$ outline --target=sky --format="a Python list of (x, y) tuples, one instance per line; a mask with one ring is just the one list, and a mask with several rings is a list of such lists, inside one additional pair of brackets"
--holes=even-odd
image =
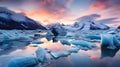
[(120, 0), (0, 0), (0, 6), (3, 7), (7, 7), (7, 8), (12, 10), (16, 12), (24, 13), (27, 16), (41, 23), (47, 25), (45, 24), (55, 23), (72, 24), (77, 21), (75, 20), (77, 19), (84, 16), (88, 16), (94, 14), (99, 15), (99, 16), (96, 20), (100, 22), (101, 23), (102, 23), (112, 26), (116, 26), (120, 25)]

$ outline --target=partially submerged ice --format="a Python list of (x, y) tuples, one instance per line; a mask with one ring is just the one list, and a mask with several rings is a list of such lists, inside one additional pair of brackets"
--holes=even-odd
[(31, 42), (33, 43), (31, 44), (40, 44), (45, 43), (39, 40), (35, 40)]
[(68, 52), (73, 53), (77, 53), (78, 52), (80, 48), (73, 46), (72, 47), (67, 49)]
[(73, 40), (71, 43), (74, 45), (87, 48), (90, 49), (94, 48), (95, 46), (96, 48), (95, 44), (93, 44), (89, 42), (82, 40)]
[(70, 53), (66, 51), (60, 51), (56, 52), (52, 51), (51, 54), (55, 59), (62, 57), (64, 57), (70, 55)]
[(50, 31), (48, 31), (46, 35), (47, 36), (54, 36), (54, 34)]
[[(53, 59), (52, 58), (48, 52), (44, 49), (40, 47), (39, 47), (36, 52), (36, 54), (38, 61), (42, 63), (49, 62)], [(47, 48), (47, 50), (48, 50), (48, 49)]]
[(104, 47), (110, 49), (116, 49), (120, 47), (120, 44), (116, 36), (115, 36), (111, 34), (101, 34), (101, 43), (102, 47)]
[(48, 25), (49, 30), (50, 29), (54, 36), (65, 36), (67, 33), (63, 26), (60, 24), (56, 24), (58, 23), (54, 24)]
[(86, 35), (85, 38), (91, 39), (94, 40), (92, 39), (100, 40), (101, 39), (100, 35)]
[(109, 34), (117, 34), (117, 31), (108, 31), (110, 32), (106, 32)]
[(64, 45), (68, 45), (72, 44), (68, 41), (64, 39), (59, 41)]
[(38, 62), (37, 58), (33, 57), (26, 57), (28, 58), (24, 58), (14, 59), (10, 61), (7, 67), (30, 67), (31, 66), (32, 67), (37, 64), (38, 64)]
[(39, 61), (41, 62), (45, 62), (46, 57), (46, 53), (45, 49), (44, 49), (40, 47), (39, 47), (36, 52), (36, 55)]

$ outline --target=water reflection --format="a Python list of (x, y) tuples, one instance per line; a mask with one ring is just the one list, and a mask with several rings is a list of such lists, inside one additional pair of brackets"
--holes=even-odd
[(46, 38), (40, 38), (40, 41), (43, 41), (44, 43), (38, 46), (44, 48), (48, 48), (49, 50), (56, 51), (64, 51), (68, 48), (70, 47), (66, 45), (65, 46), (60, 43), (60, 41), (54, 42), (53, 41), (53, 40), (48, 41)]
[(49, 41), (53, 40), (51, 41), (55, 42), (58, 42), (59, 38), (58, 36), (46, 36), (46, 39)]
[[(61, 57), (57, 59), (54, 60), (53, 59), (49, 65), (48, 63), (46, 67), (115, 67), (113, 66), (118, 67), (120, 67), (120, 64), (117, 63), (120, 63), (120, 53), (119, 49), (113, 50), (106, 49), (102, 47), (101, 48), (99, 43), (97, 43), (97, 48), (90, 50), (85, 51), (83, 50), (79, 50), (79, 52), (77, 53), (73, 53), (70, 55), (66, 57)], [(65, 51), (71, 47), (71, 45), (64, 45), (60, 43), (62, 42), (58, 41), (62, 38), (65, 38), (63, 37), (57, 37), (59, 36), (55, 37), (51, 36), (48, 37), (49, 36), (38, 39), (39, 40), (45, 43), (39, 45), (39, 47), (46, 48), (55, 52), (60, 51)], [(6, 67), (4, 65), (8, 63), (5, 61), (9, 61), (12, 58), (19, 57), (23, 56), (21, 57), (31, 56), (35, 56), (36, 47), (30, 47), (28, 46), (23, 49), (18, 49), (15, 51), (7, 55), (1, 56), (0, 55), (0, 59), (4, 58), (6, 59), (0, 60), (0, 63), (4, 63), (2, 67)], [(111, 58), (108, 58), (109, 57)]]
[(110, 57), (114, 57), (119, 50), (120, 49), (113, 49), (115, 50), (109, 49), (108, 49), (102, 46), (101, 49), (101, 58)]
[[(115, 64), (118, 63), (116, 61), (120, 61), (119, 57), (118, 56), (118, 54), (117, 56), (118, 57), (117, 60), (116, 59), (116, 52), (117, 54), (119, 50), (119, 54), (120, 53), (119, 49), (113, 50), (106, 49), (102, 47), (101, 47), (100, 43), (95, 43), (97, 44), (97, 48), (90, 50), (85, 51), (83, 50), (79, 50), (79, 51), (78, 53), (74, 53), (67, 57), (62, 57), (55, 60), (51, 61), (52, 62), (45, 67), (114, 67), (114, 65), (116, 65), (116, 67), (119, 67), (120, 66), (119, 64)], [(45, 42), (44, 44), (40, 45), (40, 47), (45, 48), (47, 48), (54, 51), (63, 51), (67, 49), (69, 49), (67, 48), (71, 46), (69, 45), (62, 45), (59, 40), (59, 37), (49, 37), (47, 38), (41, 38), (41, 40)], [(116, 63), (114, 64), (110, 62), (112, 62)], [(110, 57), (112, 58), (107, 58)], [(109, 60), (111, 61), (108, 61)]]
[(3, 50), (0, 51), (0, 55), (3, 55), (8, 54), (19, 49), (23, 49), (22, 50), (26, 49), (25, 46), (28, 45), (28, 42), (24, 42), (14, 41), (9, 42), (11, 43), (1, 45), (0, 48)]

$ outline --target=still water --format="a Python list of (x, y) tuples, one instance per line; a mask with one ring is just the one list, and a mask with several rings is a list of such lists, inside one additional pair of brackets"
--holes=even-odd
[[(51, 60), (50, 63), (45, 63), (45, 65), (43, 66), (48, 67), (120, 67), (120, 51), (118, 50), (108, 50), (101, 48), (101, 46), (99, 42), (94, 42), (94, 44), (98, 47), (88, 50), (84, 50), (80, 49), (77, 53), (72, 53), (68, 56), (64, 57), (59, 57), (61, 58)], [(37, 49), (39, 47), (46, 48), (48, 49), (56, 52), (61, 51), (66, 51), (69, 47), (70, 49), (71, 45), (64, 45), (60, 43), (60, 41), (55, 38), (48, 38), (45, 37), (37, 39), (45, 43), (41, 44), (40, 43), (38, 47), (36, 47), (32, 47), (28, 45), (29, 46), (23, 46), (15, 47), (12, 49), (8, 51), (5, 51), (0, 54), (0, 67), (6, 67), (10, 60), (14, 58), (19, 58), (30, 57), (34, 57), (36, 56), (35, 52)]]

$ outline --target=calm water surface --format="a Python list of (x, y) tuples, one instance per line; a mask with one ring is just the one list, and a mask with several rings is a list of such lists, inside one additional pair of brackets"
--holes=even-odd
[[(118, 50), (105, 50), (104, 48), (104, 50), (100, 47), (100, 43), (96, 43), (98, 42), (94, 43), (97, 45), (97, 48), (94, 48), (90, 50), (81, 50), (81, 49), (77, 52), (79, 53), (71, 53), (69, 56), (65, 57), (61, 57), (57, 59), (52, 60), (50, 63), (46, 63), (45, 66), (46, 67), (120, 67), (120, 51)], [(19, 58), (30, 57), (34, 57), (36, 56), (35, 52), (37, 49), (37, 47), (32, 47), (28, 45), (29, 46), (19, 47), (15, 47), (18, 48), (12, 51), (12, 50), (9, 52), (4, 53), (6, 54), (2, 53), (0, 56), (0, 67), (6, 67), (9, 61), (14, 58)], [(39, 40), (44, 42), (44, 44), (40, 44), (39, 47), (46, 48), (50, 49), (48, 50), (57, 51), (64, 51), (72, 46), (68, 45), (62, 45), (59, 40), (55, 39), (47, 38), (40, 38)]]

